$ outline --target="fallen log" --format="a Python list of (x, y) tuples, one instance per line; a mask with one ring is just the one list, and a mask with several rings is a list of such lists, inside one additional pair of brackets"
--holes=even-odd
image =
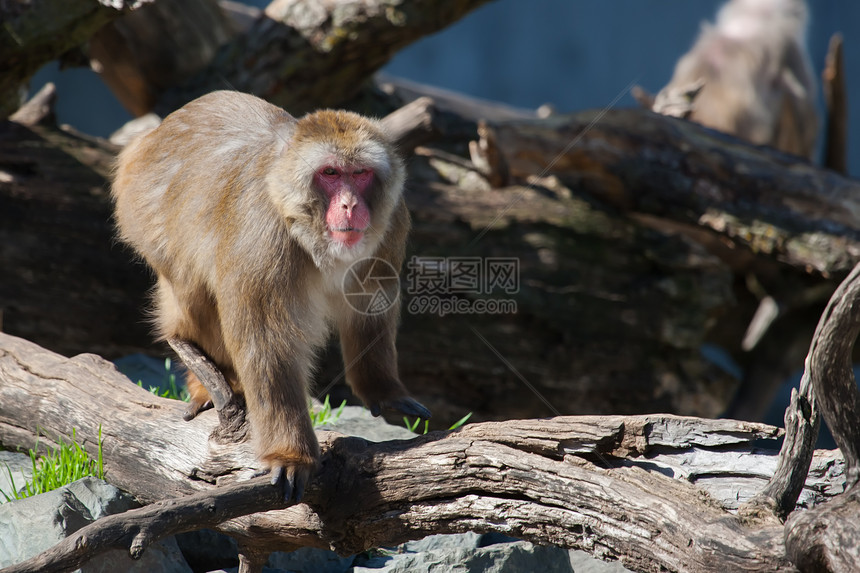
[[(508, 173), (507, 182), (527, 182), (536, 177), (554, 176), (573, 189), (579, 189), (625, 212), (649, 217), (643, 220), (657, 228), (715, 232), (724, 240), (746, 247), (743, 252), (766, 256), (801, 269), (823, 273), (846, 273), (855, 265), (860, 254), (860, 222), (855, 215), (860, 205), (860, 183), (832, 171), (820, 168), (800, 158), (767, 147), (749, 145), (736, 138), (683, 120), (659, 117), (642, 110), (602, 110), (536, 120), (517, 120), (485, 124), (480, 147), (495, 151), (491, 172)], [(495, 214), (496, 221), (504, 218), (504, 214)]]
[[(648, 571), (793, 571), (782, 542), (783, 528), (779, 521), (741, 519), (732, 513), (739, 499), (749, 498), (773, 470), (774, 453), (756, 448), (754, 440), (777, 438), (781, 431), (771, 426), (728, 420), (708, 420), (662, 415), (573, 417), (473, 424), (451, 433), (433, 433), (410, 440), (375, 443), (324, 431), (319, 434), (325, 452), (321, 469), (306, 493), (306, 504), (234, 518), (219, 524), (216, 529), (238, 538), (246, 553), (260, 553), (298, 546), (331, 548), (345, 555), (442, 532), (495, 531), (541, 543), (583, 549), (605, 559), (616, 559), (630, 569)], [(248, 442), (225, 444), (209, 438), (219, 419), (211, 410), (186, 423), (181, 419), (183, 403), (156, 397), (122, 377), (111, 365), (93, 354), (67, 359), (19, 338), (0, 334), (0, 442), (5, 446), (33, 447), (50, 445), (57, 435), (69, 436), (73, 427), (84, 445), (95, 445), (101, 427), (107, 479), (146, 505), (179, 497), (171, 507), (187, 503), (217, 510), (219, 495), (240, 496), (231, 503), (248, 503), (248, 512), (260, 509), (248, 500), (261, 494), (260, 480), (239, 482), (253, 471), (254, 457)], [(838, 491), (840, 460), (831, 453), (819, 451), (802, 502), (804, 506)], [(172, 513), (176, 521), (163, 533), (212, 524), (211, 509)], [(118, 517), (96, 528), (132, 522)], [(157, 537), (158, 522), (145, 535), (147, 542)], [(121, 538), (130, 543), (134, 535)]]

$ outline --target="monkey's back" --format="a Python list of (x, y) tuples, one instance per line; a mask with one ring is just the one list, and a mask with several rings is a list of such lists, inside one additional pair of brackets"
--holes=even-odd
[[(232, 249), (224, 246), (272, 240), (271, 235), (281, 223), (266, 195), (266, 176), (292, 136), (295, 119), (283, 110), (253, 96), (236, 92), (219, 91), (201, 97), (168, 116), (158, 128), (132, 142), (120, 153), (112, 191), (116, 208), (116, 220), (122, 239), (134, 247), (158, 273), (173, 282), (189, 285), (202, 282), (212, 284), (216, 279), (216, 259), (230, 259)], [(249, 266), (266, 263), (261, 261), (242, 260), (232, 263)]]

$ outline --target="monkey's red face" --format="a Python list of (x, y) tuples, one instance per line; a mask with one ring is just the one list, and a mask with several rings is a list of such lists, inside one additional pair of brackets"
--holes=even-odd
[(326, 213), (326, 223), (329, 234), (333, 241), (351, 247), (360, 241), (370, 224), (371, 216), (367, 201), (367, 197), (373, 184), (374, 172), (366, 167), (356, 166), (343, 167), (327, 165), (316, 171), (315, 178), (318, 186), (323, 189), (328, 199), (328, 205)]

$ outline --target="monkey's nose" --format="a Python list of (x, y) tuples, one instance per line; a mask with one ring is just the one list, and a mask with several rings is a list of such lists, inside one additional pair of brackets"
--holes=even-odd
[(348, 215), (352, 210), (356, 206), (358, 202), (357, 198), (351, 195), (346, 196), (341, 196), (341, 203), (342, 209), (346, 211)]

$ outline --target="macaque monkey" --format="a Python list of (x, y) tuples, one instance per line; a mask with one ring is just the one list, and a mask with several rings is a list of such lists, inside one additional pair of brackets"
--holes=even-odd
[[(351, 112), (324, 110), (296, 119), (285, 111), (254, 96), (222, 90), (201, 97), (168, 116), (158, 128), (132, 141), (120, 154), (112, 193), (120, 236), (144, 258), (157, 274), (154, 317), (159, 337), (193, 341), (215, 362), (236, 391), (244, 393), (257, 453), (275, 484), (284, 478), (285, 498), (299, 500), (320, 454), (308, 411), (307, 384), (313, 370), (314, 356), (326, 340), (331, 325), (339, 332), (348, 384), (376, 416), (384, 406), (426, 419), (431, 413), (409, 395), (398, 376), (395, 340), (400, 308), (396, 301), (384, 313), (364, 314), (351, 307), (344, 295), (344, 278), (354, 261), (376, 256), (400, 270), (410, 223), (402, 194), (405, 166), (378, 123)], [(189, 371), (188, 386), (192, 399), (185, 419), (192, 419), (210, 400), (200, 381)]]
[(682, 117), (737, 136), (756, 144), (762, 144), (808, 158), (812, 157), (818, 126), (818, 120), (815, 104), (815, 86), (805, 38), (808, 18), (807, 8), (804, 0), (731, 0), (721, 7), (715, 25), (704, 24), (700, 36), (691, 50), (678, 61), (671, 81), (657, 95), (652, 109), (660, 113)]

